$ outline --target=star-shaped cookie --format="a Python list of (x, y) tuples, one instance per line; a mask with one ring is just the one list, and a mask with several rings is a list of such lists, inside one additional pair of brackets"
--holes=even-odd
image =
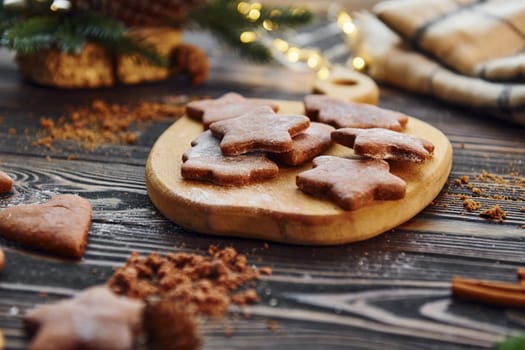
[(323, 123), (311, 122), (309, 128), (293, 137), (293, 146), (291, 150), (286, 152), (280, 153), (269, 154), (270, 158), (282, 164), (293, 166), (299, 165), (313, 158), (328, 149), (332, 145), (331, 132), (335, 130), (332, 126)]
[(270, 106), (276, 113), (279, 108), (277, 104), (270, 100), (251, 98), (246, 98), (239, 94), (235, 93), (228, 93), (215, 100), (202, 100), (190, 102), (186, 106), (186, 114), (190, 117), (202, 121), (203, 124), (206, 130), (211, 123), (218, 121), (237, 117), (249, 111), (254, 108), (261, 106)]
[(289, 151), (292, 147), (292, 137), (306, 129), (310, 123), (309, 119), (305, 116), (297, 115), (277, 115), (269, 106), (260, 106), (236, 118), (216, 122), (210, 125), (210, 129), (214, 136), (221, 139), (220, 147), (223, 154), (233, 156), (255, 151), (264, 151), (278, 153)]
[(434, 145), (428, 141), (415, 136), (380, 128), (363, 129), (349, 128), (341, 128), (331, 133), (333, 141), (346, 146), (353, 148), (355, 154), (377, 159), (386, 159), (404, 161), (408, 161), (420, 163), (432, 157), (434, 149)]
[(0, 194), (10, 192), (12, 189), (13, 180), (5, 173), (1, 171), (0, 172)]
[(88, 349), (95, 350), (132, 350), (135, 337), (141, 326), (141, 314), (143, 303), (137, 300), (117, 296), (105, 286), (98, 286), (87, 289), (74, 298), (52, 304), (40, 305), (24, 314), (24, 321), (28, 329), (37, 333), (30, 345), (31, 350), (57, 349), (66, 350)]
[(408, 117), (401, 113), (377, 107), (373, 105), (347, 102), (323, 95), (307, 95), (304, 100), (306, 115), (313, 120), (332, 125), (337, 128), (383, 128), (398, 131), (402, 131), (405, 127), (408, 121)]
[(183, 155), (183, 163), (181, 167), (181, 175), (186, 179), (204, 181), (208, 181), (220, 185), (243, 185), (257, 181), (272, 178), (278, 175), (279, 170), (278, 166), (267, 158), (262, 154), (253, 154), (234, 156), (223, 156), (219, 144), (219, 140), (213, 136), (209, 130), (203, 133), (192, 142), (192, 148)]
[(87, 242), (88, 233), (91, 223), (92, 208), (89, 201), (76, 195), (66, 194), (56, 196), (42, 204), (21, 205), (9, 207), (0, 211), (0, 235), (7, 239), (18, 242), (26, 246), (42, 250), (61, 256), (71, 258), (79, 258), (83, 255)]
[(354, 210), (370, 204), (375, 200), (396, 200), (404, 197), (406, 189), (406, 184), (403, 180), (389, 172), (389, 165), (385, 160), (365, 159), (349, 159), (332, 156), (320, 156), (313, 160), (314, 168), (298, 174), (296, 178), (296, 184), (303, 192), (320, 197), (329, 197), (345, 210)]

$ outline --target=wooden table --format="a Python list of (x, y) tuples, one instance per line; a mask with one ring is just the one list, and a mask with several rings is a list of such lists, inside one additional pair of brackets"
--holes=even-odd
[[(520, 333), (525, 327), (525, 313), (521, 310), (492, 307), (450, 298), (450, 280), (455, 275), (514, 282), (516, 267), (525, 266), (525, 218), (519, 207), (524, 206), (524, 185), (491, 185), (494, 192), (508, 195), (511, 199), (479, 198), (485, 208), (496, 203), (508, 212), (508, 218), (501, 223), (481, 218), (478, 212), (466, 212), (458, 195), (470, 190), (452, 185), (455, 178), (468, 175), (475, 186), (485, 185), (474, 179), (483, 169), (509, 179), (512, 171), (525, 175), (525, 128), (505, 124), (473, 111), (459, 109), (429, 98), (406, 93), (393, 88), (381, 87), (381, 105), (405, 112), (430, 123), (443, 131), (454, 145), (453, 169), (447, 186), (435, 202), (406, 224), (368, 241), (334, 247), (306, 247), (270, 243), (266, 250), (261, 241), (213, 237), (190, 232), (170, 222), (160, 215), (148, 199), (144, 182), (144, 165), (151, 146), (170, 123), (160, 121), (144, 131), (135, 145), (106, 145), (93, 151), (85, 151), (73, 144), (63, 144), (51, 149), (31, 146), (42, 115), (59, 116), (71, 106), (87, 104), (96, 98), (122, 103), (131, 103), (139, 99), (154, 100), (178, 94), (218, 96), (228, 91), (236, 91), (248, 96), (299, 100), (308, 92), (313, 80), (312, 74), (294, 72), (278, 66), (251, 66), (235, 60), (214, 59), (212, 73), (207, 83), (199, 87), (189, 86), (182, 78), (166, 82), (89, 91), (64, 91), (40, 87), (22, 81), (8, 54), (1, 52), (0, 72), (0, 167), (15, 179), (14, 195), (0, 197), (0, 207), (40, 201), (58, 193), (77, 193), (90, 200), (94, 208), (93, 222), (85, 255), (80, 262), (64, 261), (30, 251), (4, 240), (0, 241), (6, 253), (6, 267), (0, 274), (0, 326), (6, 335), (8, 348), (25, 348), (28, 340), (22, 327), (21, 315), (36, 304), (61, 299), (85, 287), (106, 282), (115, 266), (120, 266), (131, 252), (203, 252), (211, 244), (232, 245), (255, 265), (272, 267), (274, 274), (257, 284), (263, 302), (250, 308), (251, 318), (228, 317), (234, 335), (225, 336), (223, 323), (204, 321), (202, 325), (206, 349), (241, 349), (252, 348), (285, 349), (351, 348), (364, 349), (458, 349), (490, 347), (507, 335)], [(269, 319), (277, 322), (278, 330), (273, 332), (267, 328)], [(17, 128), (16, 136), (8, 134), (8, 128)], [(67, 160), (68, 154), (76, 154), (76, 160)]]

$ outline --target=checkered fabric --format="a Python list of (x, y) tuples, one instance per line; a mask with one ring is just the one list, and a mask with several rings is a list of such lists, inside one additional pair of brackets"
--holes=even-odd
[(368, 57), (371, 63), (370, 74), (375, 78), (410, 90), (433, 95), (446, 101), (481, 109), (485, 112), (515, 122), (525, 124), (525, 0), (392, 0), (379, 3), (373, 10), (375, 15), (365, 14), (358, 15), (358, 24), (362, 34), (357, 49), (358, 54)]

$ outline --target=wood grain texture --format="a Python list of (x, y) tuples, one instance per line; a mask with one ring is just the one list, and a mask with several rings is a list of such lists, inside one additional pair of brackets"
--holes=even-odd
[[(410, 219), (430, 203), (440, 191), (447, 179), (452, 164), (452, 148), (448, 140), (441, 132), (429, 125), (414, 118), (410, 119), (405, 132), (426, 139), (435, 145), (434, 157), (421, 164), (406, 162), (395, 162), (390, 165), (392, 173), (407, 182), (406, 197), (395, 201), (376, 201), (370, 205), (353, 211), (344, 211), (331, 201), (312, 197), (298, 190), (295, 184), (296, 175), (311, 168), (311, 161), (299, 167), (281, 168), (277, 178), (242, 187), (225, 187), (199, 182), (184, 180), (181, 175), (182, 154), (187, 150), (190, 144), (203, 130), (203, 125), (185, 116), (163, 133), (153, 147), (146, 166), (146, 182), (149, 196), (159, 211), (179, 225), (204, 233), (262, 239), (293, 244), (334, 245), (367, 239), (387, 231)], [(304, 108), (302, 102), (278, 101), (281, 114), (300, 114)], [(326, 154), (350, 158), (354, 154), (348, 147), (334, 145)]]
[[(114, 267), (123, 264), (130, 252), (204, 252), (209, 244), (231, 245), (248, 256), (249, 264), (273, 267), (274, 274), (258, 283), (257, 288), (262, 298), (261, 303), (250, 308), (251, 318), (238, 317), (233, 309), (226, 322), (233, 330), (233, 336), (224, 335), (224, 323), (206, 320), (201, 323), (206, 349), (244, 349), (251, 348), (296, 349), (469, 349), (490, 348), (505, 336), (525, 331), (524, 311), (485, 306), (451, 298), (449, 288), (453, 275), (515, 282), (515, 268), (525, 265), (525, 218), (520, 209), (525, 198), (525, 188), (508, 175), (514, 171), (525, 177), (525, 129), (487, 118), (482, 112), (448, 106), (434, 100), (381, 86), (380, 106), (398, 110), (429, 123), (442, 131), (451, 141), (454, 153), (452, 172), (444, 189), (432, 204), (406, 224), (372, 239), (347, 245), (324, 247), (293, 246), (271, 242), (266, 250), (262, 241), (201, 235), (173, 224), (159, 213), (148, 199), (144, 178), (146, 158), (154, 142), (171, 123), (158, 123), (143, 132), (137, 144), (132, 146), (108, 145), (89, 153), (72, 144), (57, 144), (50, 150), (31, 146), (41, 114), (58, 117), (71, 106), (86, 104), (96, 97), (125, 104), (141, 99), (159, 100), (166, 96), (181, 94), (217, 97), (228, 91), (238, 91), (247, 96), (297, 100), (309, 92), (314, 77), (273, 66), (251, 66), (230, 57), (214, 57), (210, 81), (203, 87), (190, 87), (181, 78), (161, 83), (94, 91), (62, 91), (46, 89), (22, 82), (9, 56), (3, 53), (0, 57), (0, 167), (16, 181), (14, 194), (0, 197), (0, 207), (42, 201), (58, 193), (78, 193), (93, 204), (93, 221), (84, 258), (79, 262), (66, 261), (33, 252), (1, 239), (6, 255), (6, 266), (0, 274), (0, 326), (7, 337), (7, 349), (25, 349), (29, 340), (20, 323), (23, 312), (37, 304), (63, 299), (82, 288), (106, 282)], [(493, 222), (479, 217), (479, 212), (466, 212), (458, 195), (472, 193), (465, 187), (454, 186), (453, 179), (468, 174), (474, 185), (488, 187), (483, 196), (475, 197), (485, 206), (499, 204), (509, 215), (503, 223)], [(513, 182), (506, 186), (473, 179), (483, 168)], [(277, 321), (278, 331), (274, 333), (267, 329), (268, 320)], [(494, 199), (490, 193), (505, 194), (505, 199)], [(75, 162), (66, 159), (72, 152), (78, 157)], [(17, 128), (17, 135), (8, 134), (9, 128)]]

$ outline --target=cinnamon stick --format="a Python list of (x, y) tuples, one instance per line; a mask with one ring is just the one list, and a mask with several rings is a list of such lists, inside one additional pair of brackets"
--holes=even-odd
[[(454, 296), (460, 297), (466, 299), (494, 305), (514, 307), (525, 307), (525, 284), (520, 284), (472, 279), (457, 276), (452, 279), (452, 292)], [(525, 273), (525, 269), (523, 269), (522, 273)]]

